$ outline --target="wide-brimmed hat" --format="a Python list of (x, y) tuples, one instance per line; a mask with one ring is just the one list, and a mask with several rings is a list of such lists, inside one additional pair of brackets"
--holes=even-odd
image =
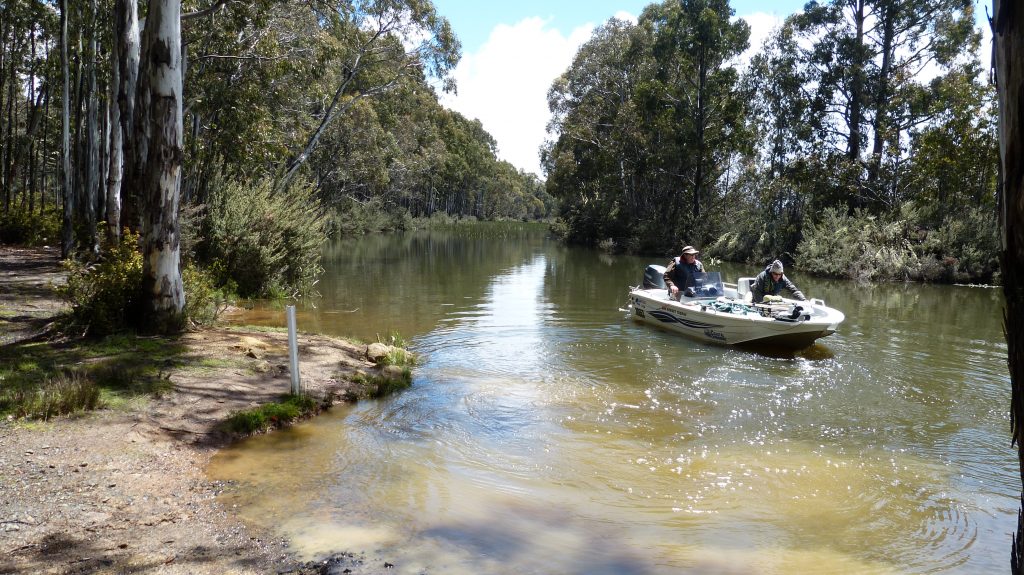
[(699, 253), (700, 252), (693, 247), (693, 246), (688, 245), (683, 248), (681, 253), (684, 254), (690, 254), (695, 255)]
[(770, 268), (771, 273), (777, 273), (782, 274), (784, 269), (781, 261), (775, 259), (771, 265), (771, 270)]

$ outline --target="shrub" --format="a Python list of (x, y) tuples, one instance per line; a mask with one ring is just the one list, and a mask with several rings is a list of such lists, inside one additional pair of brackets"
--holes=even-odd
[(948, 216), (942, 226), (933, 234), (945, 253), (936, 255), (948, 261), (952, 281), (991, 281), (998, 271), (999, 261), (1000, 243), (995, 211), (988, 207), (974, 206), (961, 211), (954, 216)]
[[(124, 331), (132, 327), (132, 321), (137, 317), (143, 270), (143, 260), (138, 248), (138, 235), (126, 230), (120, 242), (114, 245), (104, 242), (98, 259), (92, 263), (69, 260), (64, 264), (68, 272), (68, 283), (57, 288), (57, 293), (72, 307), (67, 326), (97, 337)], [(184, 317), (196, 324), (208, 324), (215, 320), (232, 295), (230, 288), (215, 288), (214, 273), (186, 264), (181, 270), (185, 297)]]
[(228, 286), (217, 288), (215, 274), (208, 270), (201, 269), (192, 265), (188, 265), (182, 268), (182, 277), (185, 294), (185, 314), (192, 323), (200, 325), (208, 325), (213, 323), (233, 298), (233, 282), (229, 282)]
[(928, 230), (916, 221), (918, 215), (913, 209), (905, 209), (887, 218), (857, 210), (852, 216), (831, 207), (823, 211), (819, 220), (805, 225), (803, 239), (798, 246), (798, 262), (803, 270), (820, 275), (867, 280), (968, 281), (991, 281), (998, 273), (998, 237), (994, 214), (986, 208), (975, 208), (947, 217), (937, 230)]
[(40, 212), (31, 213), (15, 210), (0, 215), (0, 243), (27, 245), (54, 245), (59, 242), (62, 220), (62, 213), (60, 207), (52, 207)]
[(126, 231), (121, 241), (115, 245), (103, 244), (98, 261), (91, 263), (69, 260), (64, 263), (68, 273), (67, 283), (56, 291), (71, 306), (70, 323), (92, 336), (101, 336), (123, 330), (129, 326), (129, 320), (138, 309), (138, 301), (142, 283), (143, 259), (137, 248), (139, 235)]
[(805, 223), (803, 239), (798, 246), (798, 258), (801, 269), (813, 274), (834, 277), (847, 277), (854, 265), (854, 261), (864, 253), (865, 248), (856, 237), (855, 222), (835, 208), (827, 208), (822, 212), (819, 220)]
[(274, 192), (270, 181), (264, 180), (252, 186), (218, 177), (211, 185), (210, 200), (203, 222), (204, 240), (196, 247), (197, 257), (217, 273), (217, 284), (223, 286), (234, 284), (241, 296), (257, 296), (310, 291), (321, 271), (320, 263), (321, 250), (325, 235), (325, 224), (313, 186), (297, 183), (284, 192)]
[(353, 236), (386, 232), (411, 230), (416, 227), (416, 223), (410, 213), (404, 208), (389, 207), (382, 198), (376, 197), (363, 201), (353, 198), (347, 198), (337, 205), (327, 228), (328, 235), (335, 237)]

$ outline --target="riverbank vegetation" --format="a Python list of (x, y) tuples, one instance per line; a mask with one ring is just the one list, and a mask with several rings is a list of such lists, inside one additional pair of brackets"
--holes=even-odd
[(119, 335), (101, 339), (67, 341), (60, 345), (52, 345), (48, 342), (26, 341), (0, 347), (0, 416), (46, 420), (52, 417), (103, 408), (116, 409), (137, 404), (167, 392), (172, 387), (166, 376), (168, 369), (185, 367), (180, 358), (185, 348), (173, 342), (128, 335)]
[(290, 394), (283, 397), (280, 401), (263, 404), (254, 408), (240, 411), (235, 413), (224, 422), (223, 427), (226, 432), (241, 436), (246, 436), (289, 425), (296, 420), (308, 418), (311, 414), (315, 414), (320, 408), (319, 403), (312, 398), (301, 395)]
[[(810, 272), (847, 277), (939, 281), (997, 281), (994, 202), (996, 149), (991, 87), (982, 79), (973, 4), (967, 0), (913, 2), (813, 3), (789, 19), (747, 58), (750, 28), (721, 0), (652, 3), (635, 23), (611, 20), (596, 31), (549, 93), (552, 139), (542, 152), (546, 182), (496, 158), (496, 143), (480, 123), (440, 106), (439, 91), (451, 90), (461, 48), (446, 19), (428, 2), (264, 2), (99, 0), (86, 2), (19, 0), (0, 6), (0, 238), (7, 243), (60, 243), (62, 256), (77, 261), (67, 294), (82, 332), (100, 335), (126, 328), (169, 333), (213, 317), (226, 292), (251, 297), (297, 296), (314, 290), (322, 243), (328, 237), (481, 220), (546, 220), (558, 214), (555, 230), (568, 240), (619, 252), (671, 254), (683, 243), (700, 245), (708, 256), (757, 263), (779, 256)], [(125, 239), (138, 245), (134, 262), (116, 250)]]
[(760, 264), (779, 256), (812, 273), (849, 278), (971, 282), (998, 282), (998, 245), (995, 203), (997, 168), (994, 91), (984, 75), (973, 3), (967, 0), (929, 0), (921, 2), (815, 2), (790, 17), (745, 62), (751, 31), (724, 0), (651, 3), (635, 23), (613, 20), (600, 27), (549, 93), (552, 139), (544, 154), (548, 191), (561, 201), (559, 232), (570, 241), (626, 252), (677, 255), (681, 244), (701, 245), (706, 256)]
[[(456, 89), (450, 74), (460, 57), (460, 46), (447, 21), (427, 2), (264, 2), (99, 0), (95, 2), (18, 0), (0, 5), (0, 242), (61, 245), (63, 257), (76, 259), (84, 271), (123, 256), (115, 252), (125, 230), (137, 235), (141, 267), (118, 279), (139, 299), (119, 308), (143, 330), (172, 332), (186, 325), (181, 268), (196, 270), (218, 290), (234, 291), (243, 296), (290, 296), (309, 291), (319, 272), (319, 249), (326, 237), (403, 229), (440, 220), (539, 220), (553, 215), (554, 203), (540, 179), (496, 158), (496, 142), (479, 123), (439, 105), (439, 92)], [(110, 275), (91, 280), (106, 285), (89, 289), (77, 281), (72, 295), (80, 300), (86, 290), (111, 295)], [(96, 325), (98, 334), (117, 327)]]

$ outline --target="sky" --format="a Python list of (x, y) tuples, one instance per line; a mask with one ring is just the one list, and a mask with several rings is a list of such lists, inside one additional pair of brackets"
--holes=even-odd
[[(613, 16), (634, 21), (650, 0), (516, 0), (504, 2), (481, 2), (477, 0), (433, 0), (438, 13), (448, 19), (462, 44), (462, 58), (453, 75), (457, 84), (457, 95), (441, 94), (441, 104), (472, 119), (478, 119), (497, 142), (499, 159), (508, 161), (518, 168), (542, 176), (538, 150), (546, 136), (545, 128), (549, 118), (546, 96), (552, 81), (568, 68), (578, 48), (589, 39), (593, 30)], [(746, 20), (751, 27), (750, 54), (757, 50), (770, 32), (790, 14), (801, 9), (807, 0), (731, 0), (735, 15)], [(976, 5), (983, 17), (988, 0), (976, 0)]]

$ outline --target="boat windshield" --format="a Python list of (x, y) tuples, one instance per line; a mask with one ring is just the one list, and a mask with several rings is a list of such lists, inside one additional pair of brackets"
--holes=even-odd
[(701, 298), (712, 297), (716, 298), (720, 296), (724, 295), (724, 287), (722, 281), (720, 272), (700, 272), (694, 275), (695, 283), (694, 292), (695, 290), (695, 297)]

